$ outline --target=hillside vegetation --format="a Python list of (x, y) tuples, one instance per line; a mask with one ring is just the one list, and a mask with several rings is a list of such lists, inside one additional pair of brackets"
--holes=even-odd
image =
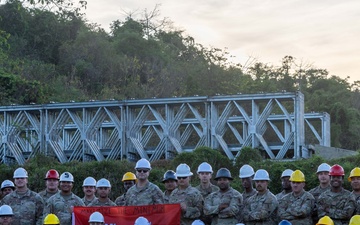
[[(305, 111), (328, 112), (331, 116), (331, 146), (354, 150), (360, 149), (360, 80), (352, 83), (315, 66), (306, 64), (292, 56), (284, 56), (279, 65), (270, 65), (250, 59), (247, 65), (234, 64), (229, 61), (230, 55), (223, 49), (203, 46), (191, 37), (186, 35), (167, 19), (161, 19), (159, 11), (157, 7), (136, 19), (131, 13), (124, 21), (117, 20), (112, 22), (110, 33), (97, 25), (86, 21), (85, 16), (79, 13), (79, 8), (72, 9), (62, 8), (50, 11), (43, 7), (25, 7), (21, 1), (10, 0), (0, 6), (0, 105), (58, 102), (116, 99), (163, 97), (247, 93), (293, 91), (299, 90), (305, 94)], [(62, 2), (54, 0), (48, 0), (44, 3)], [(28, 0), (24, 2), (36, 3), (37, 1)], [(86, 5), (84, 1), (79, 1)]]

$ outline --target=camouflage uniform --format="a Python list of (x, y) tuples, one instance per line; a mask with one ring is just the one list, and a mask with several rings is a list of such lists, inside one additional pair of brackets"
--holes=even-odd
[[(239, 211), (243, 201), (242, 196), (239, 192), (230, 187), (229, 190), (224, 193), (219, 191), (213, 193), (208, 196), (205, 200), (204, 207), (204, 211), (205, 215), (213, 215), (212, 225), (232, 225), (236, 224), (238, 220), (235, 216)], [(219, 212), (219, 205), (224, 203), (229, 204), (229, 207), (226, 208)]]
[(177, 188), (173, 190), (169, 198), (169, 203), (178, 203), (185, 202), (187, 206), (186, 212), (182, 211), (180, 224), (183, 225), (191, 225), (192, 222), (200, 217), (203, 211), (203, 199), (201, 193), (195, 188), (190, 185), (184, 190), (181, 190)]
[(353, 191), (352, 193), (355, 199), (356, 207), (354, 214), (355, 215), (360, 215), (360, 194), (355, 194)]
[(292, 192), (290, 191), (291, 192), (286, 192), (284, 189), (283, 191), (275, 195), (277, 199), (278, 200), (279, 200), (286, 195)]
[(266, 193), (261, 195), (257, 193), (249, 198), (244, 202), (243, 216), (243, 220), (246, 225), (276, 225), (276, 216), (277, 212), (278, 202), (274, 194), (273, 194), (267, 189)]
[[(329, 190), (321, 194), (318, 199), (317, 204), (318, 214), (319, 218), (326, 215), (330, 217), (333, 221), (335, 225), (347, 225), (355, 210), (355, 199), (351, 192), (347, 190), (343, 189), (339, 192), (333, 192)], [(324, 211), (327, 208), (329, 208), (329, 212)]]
[(287, 220), (293, 224), (300, 225), (307, 225), (312, 224), (312, 212), (314, 207), (315, 201), (314, 197), (309, 193), (303, 190), (299, 196), (295, 196), (294, 193), (290, 193), (281, 198), (279, 201), (278, 215), (281, 220)]
[(164, 193), (164, 201), (165, 205), (167, 203), (169, 203), (169, 199), (171, 194), (172, 193), (167, 190), (166, 190), (162, 193)]
[(43, 199), (44, 203), (46, 203), (46, 202), (51, 196), (55, 195), (55, 194), (60, 192), (60, 190), (56, 191), (58, 192), (52, 193), (48, 192), (46, 189), (38, 193)]
[(116, 206), (116, 204), (112, 201), (109, 199), (105, 202), (100, 202), (98, 198), (94, 199), (91, 203), (86, 206), (90, 206), (88, 207), (92, 206)]
[(12, 224), (21, 225), (35, 225), (35, 224), (39, 225), (43, 224), (42, 217), (42, 212), (44, 208), (44, 204), (43, 200), (39, 194), (28, 189), (24, 194), (20, 194), (16, 191), (13, 192), (5, 196), (1, 201), (1, 205), (5, 204), (10, 206), (12, 208), (14, 215)]
[(310, 190), (309, 193), (313, 195), (315, 199), (315, 204), (312, 215), (313, 222), (314, 224), (318, 222), (319, 219), (317, 209), (317, 204), (316, 204), (318, 199), (320, 195), (326, 191), (331, 189), (331, 186), (329, 185), (325, 188), (321, 188), (320, 184), (319, 186), (316, 187)]
[(126, 194), (124, 194), (116, 198), (115, 203), (117, 206), (125, 206), (125, 198)]
[(145, 187), (140, 188), (139, 189), (137, 185), (132, 186), (127, 192), (125, 198), (125, 205), (128, 206), (151, 205), (154, 204), (163, 204), (164, 202), (164, 197), (162, 192), (157, 185), (154, 184), (150, 182), (148, 182)]
[[(219, 187), (210, 183), (210, 186), (207, 188), (202, 188), (202, 186), (200, 185), (196, 186), (195, 188), (199, 190), (204, 200), (212, 193), (219, 191)], [(203, 215), (199, 218), (207, 225), (210, 225), (212, 222), (212, 217), (207, 215), (201, 214)]]
[(245, 192), (245, 190), (242, 194), (243, 200), (245, 203), (246, 199), (247, 199), (252, 196), (256, 194), (258, 192), (254, 189), (253, 188), (251, 192)]
[(56, 215), (59, 219), (61, 221), (61, 225), (71, 225), (72, 223), (72, 207), (75, 206), (85, 206), (85, 205), (81, 198), (72, 193), (70, 194), (72, 195), (64, 196), (60, 194), (62, 193), (57, 193), (48, 199), (45, 206), (43, 214), (45, 216), (50, 213), (52, 213)]
[(87, 200), (84, 196), (81, 200), (84, 202), (85, 206), (87, 206), (93, 201), (97, 199), (97, 197), (95, 197), (91, 200)]

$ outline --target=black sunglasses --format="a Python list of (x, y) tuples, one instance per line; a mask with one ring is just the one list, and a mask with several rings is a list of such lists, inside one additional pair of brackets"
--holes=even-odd
[(145, 173), (146, 173), (150, 170), (142, 169), (137, 169), (136, 171), (140, 173), (142, 172)]
[(188, 177), (177, 177), (177, 179), (186, 179)]

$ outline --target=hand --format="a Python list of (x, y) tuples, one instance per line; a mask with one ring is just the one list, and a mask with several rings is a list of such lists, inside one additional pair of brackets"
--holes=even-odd
[(219, 211), (221, 211), (226, 208), (229, 207), (229, 204), (223, 203), (218, 206)]
[(180, 204), (181, 208), (182, 211), (186, 211), (187, 207), (186, 203), (185, 202), (181, 202)]

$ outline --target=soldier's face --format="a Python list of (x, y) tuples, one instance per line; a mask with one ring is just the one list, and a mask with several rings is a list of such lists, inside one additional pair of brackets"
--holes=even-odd
[(242, 178), (241, 181), (242, 179), (242, 186), (246, 189), (250, 189), (248, 188), (252, 187), (252, 178), (250, 177), (246, 178)]
[(166, 190), (170, 191), (174, 190), (177, 186), (177, 181), (173, 180), (169, 179), (171, 180), (167, 180), (164, 182), (165, 188)]
[(291, 182), (291, 186), (293, 193), (297, 194), (301, 193), (305, 185), (305, 183), (303, 182)]
[(126, 191), (131, 187), (135, 185), (135, 181), (124, 181), (124, 183), (123, 184)]
[(27, 186), (28, 180), (27, 178), (15, 178), (14, 181), (16, 187), (18, 188), (22, 188)]
[(198, 176), (201, 182), (205, 183), (209, 183), (212, 176), (213, 175), (209, 172), (200, 172), (199, 171)]
[(356, 176), (357, 177), (352, 177), (351, 180), (351, 186), (354, 191), (360, 191), (360, 177)]
[(322, 184), (327, 184), (331, 181), (330, 180), (329, 172), (323, 171), (324, 172), (320, 172), (316, 175), (318, 175), (319, 182)]
[(259, 180), (255, 181), (256, 186), (256, 190), (260, 193), (265, 193), (267, 189), (268, 183), (268, 181), (262, 180)]
[(47, 179), (46, 182), (46, 186), (48, 190), (55, 190), (57, 189), (59, 185), (59, 181), (56, 179)]
[(220, 189), (221, 190), (223, 191), (229, 189), (230, 185), (230, 180), (227, 178), (218, 178), (217, 180), (217, 184)]
[(147, 180), (149, 175), (149, 171), (151, 170), (144, 168), (140, 168), (136, 170), (136, 175), (139, 180)]
[(11, 193), (12, 191), (13, 193), (13, 189), (9, 187), (5, 187), (7, 188), (3, 188), (2, 191), (3, 197)]
[(73, 183), (68, 181), (61, 181), (60, 183), (60, 187), (61, 191), (67, 193), (71, 192), (73, 185)]
[(83, 191), (86, 196), (93, 196), (95, 194), (96, 190), (97, 189), (93, 186), (83, 186)]
[(0, 224), (5, 225), (11, 225), (13, 220), (12, 216), (0, 216)]
[(178, 179), (178, 185), (181, 187), (187, 187), (189, 185), (190, 179), (189, 177), (177, 177)]
[(282, 188), (285, 190), (291, 190), (291, 185), (289, 179), (291, 177), (285, 176), (287, 177), (283, 177), (281, 178), (282, 184)]
[(330, 179), (330, 183), (332, 187), (337, 188), (341, 187), (343, 183), (343, 177), (341, 176), (331, 176)]
[(111, 190), (111, 188), (105, 187), (101, 187), (97, 188), (97, 193), (100, 198), (107, 198)]

